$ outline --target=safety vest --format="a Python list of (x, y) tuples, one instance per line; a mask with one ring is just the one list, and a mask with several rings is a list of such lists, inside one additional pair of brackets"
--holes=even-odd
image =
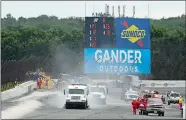
[(179, 98), (179, 103), (182, 103), (183, 102), (183, 98)]

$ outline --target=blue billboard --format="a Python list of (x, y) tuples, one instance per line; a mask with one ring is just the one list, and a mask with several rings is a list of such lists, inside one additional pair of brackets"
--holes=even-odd
[(151, 48), (150, 33), (150, 19), (146, 19), (130, 18), (116, 18), (116, 46), (117, 48), (134, 49), (149, 49)]
[(84, 51), (84, 72), (87, 73), (112, 73), (131, 74), (150, 74), (151, 72), (151, 65), (150, 67), (151, 61), (151, 56), (150, 49), (129, 49), (111, 48), (107, 49), (97, 48), (85, 48)]

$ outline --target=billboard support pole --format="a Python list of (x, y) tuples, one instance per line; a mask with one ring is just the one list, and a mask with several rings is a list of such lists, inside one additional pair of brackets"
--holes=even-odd
[(123, 17), (125, 17), (125, 11), (126, 5), (124, 5), (123, 8)]
[(104, 18), (107, 14), (107, 4), (105, 4), (105, 15)]
[(120, 5), (118, 5), (118, 9), (119, 19), (120, 17)]
[(112, 6), (112, 17), (114, 17), (114, 6)]
[(135, 6), (133, 6), (133, 19), (135, 16)]

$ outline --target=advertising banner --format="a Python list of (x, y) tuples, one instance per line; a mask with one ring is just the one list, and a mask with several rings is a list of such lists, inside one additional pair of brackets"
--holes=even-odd
[(151, 61), (151, 54), (149, 49), (125, 49), (111, 48), (107, 49), (97, 48), (85, 48), (84, 51), (84, 72), (87, 73), (115, 73), (134, 74), (150, 74), (151, 72), (151, 65), (150, 67)]
[(151, 48), (150, 33), (150, 19), (146, 19), (132, 18), (116, 18), (116, 46), (117, 48), (134, 49), (149, 49)]

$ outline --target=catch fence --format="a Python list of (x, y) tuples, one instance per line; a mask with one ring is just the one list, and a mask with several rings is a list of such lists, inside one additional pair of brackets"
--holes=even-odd
[(1, 84), (3, 85), (9, 83), (20, 82), (24, 82), (33, 79), (33, 72), (36, 72), (37, 69), (41, 69), (42, 67), (42, 71), (46, 71), (44, 72), (51, 74), (52, 72), (52, 66), (50, 60), (47, 58), (46, 58), (42, 60), (38, 59), (34, 57), (25, 59), (17, 60), (11, 60), (1, 61)]

